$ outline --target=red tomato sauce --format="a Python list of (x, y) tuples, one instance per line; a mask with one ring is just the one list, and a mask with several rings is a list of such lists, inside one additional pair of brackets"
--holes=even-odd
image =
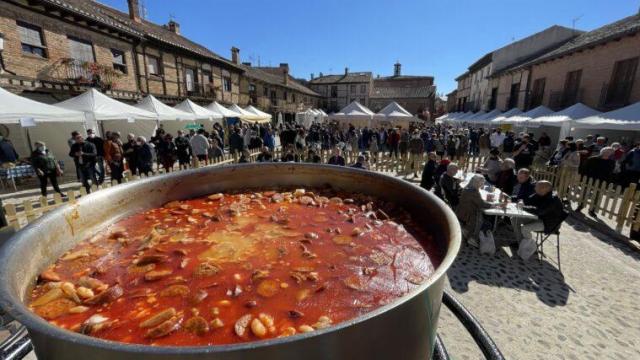
[(168, 203), (164, 206), (133, 215), (116, 223), (70, 250), (40, 275), (38, 284), (33, 290), (30, 305), (32, 310), (56, 326), (100, 338), (123, 342), (163, 346), (188, 346), (230, 344), (291, 335), (325, 328), (360, 315), (398, 299), (427, 280), (441, 261), (442, 253), (431, 236), (415, 225), (408, 214), (396, 206), (363, 195), (340, 194), (328, 189), (305, 191), (300, 189), (287, 192), (266, 191), (224, 194)]

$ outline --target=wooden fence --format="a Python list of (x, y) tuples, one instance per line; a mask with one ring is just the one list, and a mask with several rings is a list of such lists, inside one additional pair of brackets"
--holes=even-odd
[[(589, 209), (615, 223), (615, 230), (621, 233), (626, 229), (640, 230), (640, 190), (634, 183), (626, 188), (617, 185), (579, 176), (573, 173), (554, 167), (532, 168), (532, 173), (535, 179), (550, 181), (562, 199), (582, 208)], [(4, 204), (4, 210), (8, 224), (17, 230), (46, 213), (68, 202), (74, 202), (77, 198), (86, 195), (86, 189), (82, 188), (67, 191), (68, 198), (64, 199), (58, 194), (54, 194), (52, 202), (42, 196), (37, 201), (25, 200), (19, 204)], [(402, 156), (390, 156), (380, 153), (369, 158), (369, 170), (387, 173), (395, 176), (416, 173), (420, 175), (422, 171), (426, 154), (420, 155), (415, 159), (409, 154)], [(485, 158), (478, 156), (470, 156), (455, 160), (463, 171), (473, 171), (483, 165)], [(217, 166), (238, 162), (238, 155), (226, 154), (222, 157), (214, 159), (208, 164), (191, 164), (196, 167), (207, 166)], [(359, 154), (355, 152), (344, 152), (343, 156), (347, 165), (355, 163)], [(321, 163), (327, 163), (332, 154), (330, 150), (322, 150), (317, 153)], [(273, 152), (273, 159), (281, 159), (285, 154), (280, 148)], [(139, 180), (138, 176), (133, 177), (126, 171), (124, 182)], [(255, 162), (260, 152), (255, 151), (250, 154), (250, 161)], [(163, 169), (158, 169), (154, 176), (164, 173)], [(111, 183), (104, 183), (102, 188), (110, 187)], [(305, 153), (294, 154), (303, 157)], [(412, 165), (416, 165), (416, 169), (411, 169)], [(304, 158), (300, 161), (309, 160)], [(173, 169), (178, 171), (177, 166)]]

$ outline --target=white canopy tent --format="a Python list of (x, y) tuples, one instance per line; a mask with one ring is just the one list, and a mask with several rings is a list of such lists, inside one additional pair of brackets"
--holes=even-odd
[[(204, 125), (208, 125), (214, 122), (221, 122), (222, 116), (211, 111), (195, 103), (189, 99), (185, 99), (184, 101), (176, 105), (175, 108), (185, 112), (193, 114), (195, 118), (196, 122)], [(204, 122), (209, 121), (209, 124)]]
[[(91, 128), (98, 131), (116, 131), (121, 132), (124, 136), (128, 133), (133, 133), (137, 135), (148, 136), (153, 135), (157, 126), (157, 115), (153, 113), (124, 103), (111, 98), (95, 89), (90, 89), (84, 93), (68, 100), (56, 104), (54, 105), (59, 107), (83, 112), (85, 116), (87, 129)], [(97, 123), (100, 122), (100, 129)]]
[(178, 130), (183, 130), (187, 124), (193, 123), (195, 117), (192, 113), (188, 113), (178, 109), (169, 106), (163, 103), (153, 96), (152, 95), (148, 95), (138, 103), (135, 107), (155, 113), (158, 119), (160, 126), (168, 133), (175, 135)]
[(533, 119), (540, 117), (548, 115), (553, 113), (552, 110), (542, 105), (539, 106), (519, 115), (513, 116), (503, 121), (504, 124), (510, 124), (514, 126), (521, 127), (535, 127), (540, 125)]
[(495, 118), (501, 115), (501, 111), (497, 109), (494, 109), (486, 113), (484, 113), (479, 116), (475, 116), (471, 119), (467, 121), (475, 125), (480, 127), (485, 126), (489, 126), (491, 125), (490, 121)]
[(504, 124), (506, 119), (510, 117), (522, 114), (522, 111), (518, 108), (513, 108), (509, 110), (494, 118), (490, 120), (491, 125), (495, 126), (498, 125)]
[(573, 127), (577, 129), (586, 129), (614, 130), (635, 131), (640, 131), (640, 102), (635, 103), (622, 108), (604, 113), (593, 115), (576, 120), (573, 124)]
[(69, 149), (67, 141), (72, 131), (83, 129), (85, 118), (83, 113), (76, 111), (64, 109), (29, 99), (12, 93), (0, 87), (0, 122), (6, 129), (7, 133), (2, 134), (11, 141), (20, 157), (29, 157), (31, 151), (29, 138), (33, 141), (44, 141), (49, 149), (58, 160), (64, 160), (66, 164), (72, 163), (66, 170), (73, 171), (73, 162), (69, 162), (67, 156)]
[(266, 123), (271, 121), (272, 117), (271, 115), (260, 110), (251, 105), (249, 105), (243, 109), (250, 113), (255, 115), (255, 117), (254, 121), (258, 123)]
[(482, 111), (478, 111), (472, 115), (465, 118), (465, 122), (472, 124), (473, 124), (477, 121), (481, 120), (487, 113), (488, 112)]
[(225, 118), (238, 118), (242, 115), (225, 107), (217, 102), (213, 102), (205, 108), (212, 112), (220, 115)]
[(231, 110), (239, 114), (241, 116), (237, 116), (242, 120), (252, 122), (256, 120), (256, 115), (245, 110), (240, 107), (236, 104), (232, 104), (229, 108)]
[(413, 115), (396, 102), (395, 101), (390, 103), (378, 112), (374, 118), (377, 123), (381, 125), (394, 126), (401, 126), (407, 128), (409, 127), (409, 123), (418, 120)]
[(356, 126), (370, 126), (373, 118), (375, 114), (369, 109), (363, 105), (356, 101), (354, 101), (348, 105), (338, 112), (329, 116), (330, 119), (339, 121), (345, 125), (350, 123)]
[(596, 133), (599, 135), (608, 137), (611, 142), (616, 141), (625, 142), (628, 144), (632, 144), (640, 139), (640, 102), (635, 103), (622, 108), (604, 113), (593, 115), (576, 120), (572, 122), (571, 134), (578, 137), (582, 137), (590, 133)]
[(471, 111), (468, 111), (464, 113), (460, 113), (458, 116), (451, 118), (450, 117), (447, 121), (452, 124), (461, 124), (465, 122), (465, 118), (466, 119), (475, 115), (475, 113)]
[(581, 103), (577, 103), (560, 111), (533, 119), (529, 122), (534, 126), (538, 125), (539, 129), (534, 134), (539, 136), (542, 132), (546, 132), (552, 139), (556, 141), (569, 135), (574, 120), (593, 115), (600, 114), (600, 112), (589, 107)]
[(315, 121), (317, 121), (318, 113), (312, 109), (308, 109), (305, 111), (299, 112), (295, 114), (295, 119), (297, 124), (301, 125), (307, 128)]

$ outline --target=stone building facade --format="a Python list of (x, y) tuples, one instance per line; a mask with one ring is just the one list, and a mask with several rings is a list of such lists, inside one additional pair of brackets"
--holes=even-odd
[(640, 13), (582, 34), (563, 44), (559, 47), (522, 64), (517, 64), (493, 76), (491, 80), (493, 87), (499, 89), (497, 99), (497, 108), (504, 110), (509, 108), (510, 89), (516, 88), (521, 95), (516, 105), (524, 111), (542, 105), (557, 111), (579, 102), (601, 111), (608, 111), (640, 101), (640, 71), (638, 71), (640, 54)]
[(371, 72), (351, 72), (346, 67), (344, 74), (338, 75), (323, 75), (321, 72), (319, 77), (311, 79), (308, 83), (309, 88), (323, 97), (321, 107), (328, 112), (336, 112), (352, 102), (356, 101), (369, 108), (373, 85), (373, 77)]
[(122, 12), (94, 1), (72, 0), (57, 1), (53, 0), (26, 1), (20, 0), (1, 0), (0, 5), (0, 32), (4, 41), (1, 63), (0, 85), (27, 96), (48, 102), (56, 102), (78, 94), (90, 87), (97, 87), (116, 99), (132, 102), (146, 94), (151, 94), (170, 104), (174, 104), (187, 97), (197, 102), (208, 103), (215, 100), (228, 104), (240, 102), (240, 77), (243, 72), (241, 67), (180, 35), (180, 25), (174, 21), (161, 26), (140, 18), (137, 0), (129, 0), (129, 13)]
[(369, 107), (372, 111), (377, 112), (392, 102), (396, 102), (412, 114), (416, 114), (426, 119), (435, 111), (435, 91), (434, 78), (431, 76), (422, 76), (402, 75), (400, 62), (394, 65), (394, 76), (376, 77), (373, 82), (373, 89), (370, 96)]

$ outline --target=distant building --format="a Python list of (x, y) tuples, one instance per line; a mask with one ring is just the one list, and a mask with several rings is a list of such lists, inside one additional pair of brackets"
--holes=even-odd
[(373, 90), (370, 97), (369, 108), (376, 113), (391, 102), (395, 101), (412, 114), (418, 114), (426, 119), (435, 109), (435, 91), (434, 78), (431, 76), (422, 76), (402, 75), (400, 62), (394, 65), (394, 75), (385, 77), (376, 77), (373, 82)]
[(447, 96), (446, 107), (446, 112), (456, 112), (457, 110), (457, 89), (454, 89), (453, 91), (446, 95)]
[(640, 101), (640, 72), (638, 66), (640, 55), (640, 14), (636, 14), (588, 32), (582, 33), (557, 47), (526, 62), (514, 65), (492, 75), (490, 80), (493, 88), (498, 88), (497, 107), (502, 110), (507, 109), (510, 105), (510, 89), (517, 86), (524, 95), (517, 105), (521, 109), (525, 110), (544, 105), (556, 111), (580, 102), (590, 107), (603, 111), (608, 111)]
[(552, 50), (581, 34), (579, 31), (555, 25), (537, 33), (486, 54), (469, 66), (466, 72), (457, 78), (458, 84), (458, 106), (457, 111), (489, 111), (497, 107), (508, 109), (521, 105), (524, 99), (521, 79), (515, 79), (509, 88), (500, 88), (502, 94), (508, 93), (508, 101), (504, 104), (497, 105), (499, 87), (491, 86), (489, 80), (492, 75), (517, 64), (521, 64)]
[(315, 92), (323, 97), (321, 107), (328, 112), (337, 112), (353, 101), (357, 101), (363, 105), (369, 107), (369, 102), (373, 85), (373, 78), (371, 72), (350, 72), (346, 67), (343, 75), (323, 75), (321, 72), (319, 77), (313, 78), (308, 82), (308, 86)]

